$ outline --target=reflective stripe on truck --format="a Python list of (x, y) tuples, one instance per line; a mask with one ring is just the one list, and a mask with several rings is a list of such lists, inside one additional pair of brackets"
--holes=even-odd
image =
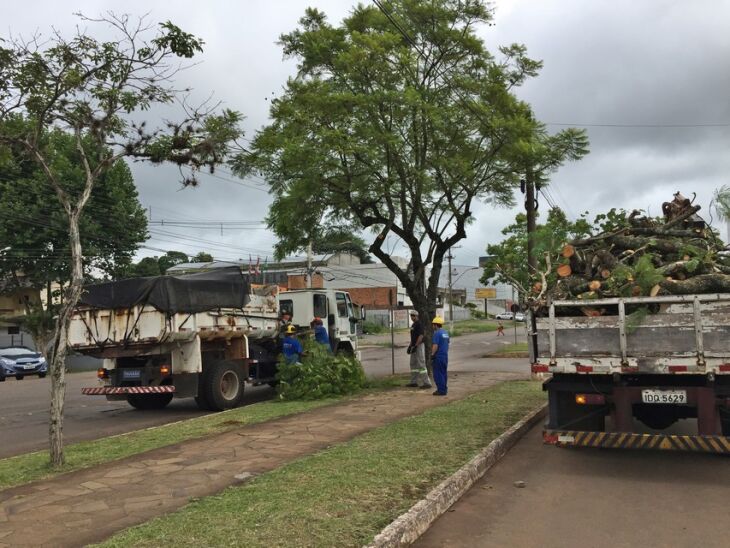
[(109, 395), (132, 394), (150, 394), (171, 393), (175, 393), (175, 387), (171, 385), (165, 385), (161, 386), (139, 386), (117, 387), (108, 386), (102, 387), (86, 387), (82, 388), (82, 394), (87, 395)]
[(683, 435), (645, 434), (622, 432), (600, 432), (553, 430), (545, 429), (543, 433), (544, 443), (559, 446), (575, 446), (600, 448), (633, 449), (646, 449), (701, 452), (720, 454), (730, 454), (730, 438), (717, 435)]

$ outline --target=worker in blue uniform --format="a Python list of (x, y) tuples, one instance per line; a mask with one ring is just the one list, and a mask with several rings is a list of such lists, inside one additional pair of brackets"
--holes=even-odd
[(447, 396), (447, 377), (448, 357), (449, 335), (443, 328), (444, 321), (442, 317), (436, 316), (432, 321), (433, 330), (431, 356), (432, 354), (433, 375), (437, 390), (432, 393), (436, 396)]
[(282, 352), (284, 355), (286, 362), (290, 364), (294, 364), (299, 363), (301, 354), (303, 353), (303, 348), (299, 340), (293, 336), (296, 331), (295, 325), (288, 325), (286, 328), (286, 335), (282, 342)]
[(326, 347), (330, 352), (332, 351), (329, 336), (327, 330), (323, 325), (322, 319), (318, 317), (314, 317), (312, 321), (312, 325), (314, 330), (315, 341), (320, 344)]

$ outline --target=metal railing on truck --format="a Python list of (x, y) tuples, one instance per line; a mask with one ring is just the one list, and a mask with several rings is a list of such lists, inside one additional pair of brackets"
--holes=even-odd
[[(689, 295), (615, 298), (586, 300), (559, 300), (549, 304), (547, 317), (537, 317), (530, 333), (530, 356), (534, 372), (589, 373), (713, 373), (717, 374), (730, 373), (730, 294)], [(609, 315), (563, 315), (556, 312), (567, 308), (587, 308), (594, 311), (607, 308), (614, 313)], [(633, 322), (626, 308), (636, 309), (651, 307), (655, 309), (639, 315)]]

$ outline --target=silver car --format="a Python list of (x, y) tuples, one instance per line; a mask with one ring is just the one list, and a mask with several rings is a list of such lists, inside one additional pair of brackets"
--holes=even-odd
[(0, 382), (6, 380), (4, 378), (14, 376), (17, 380), (22, 380), (25, 376), (36, 375), (41, 378), (45, 377), (48, 369), (48, 365), (45, 359), (41, 354), (26, 347), (7, 347), (5, 348), (0, 348)]

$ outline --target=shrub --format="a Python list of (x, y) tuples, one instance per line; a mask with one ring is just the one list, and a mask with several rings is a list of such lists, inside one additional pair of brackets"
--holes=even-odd
[(369, 334), (378, 334), (383, 333), (387, 331), (386, 327), (380, 324), (373, 322), (363, 322), (363, 332)]
[(362, 366), (355, 358), (339, 354), (335, 355), (327, 351), (326, 347), (313, 341), (304, 341), (305, 354), (299, 364), (289, 364), (280, 356), (277, 378), (277, 390), (279, 398), (283, 400), (312, 400), (349, 394), (359, 391), (365, 385), (366, 379)]

